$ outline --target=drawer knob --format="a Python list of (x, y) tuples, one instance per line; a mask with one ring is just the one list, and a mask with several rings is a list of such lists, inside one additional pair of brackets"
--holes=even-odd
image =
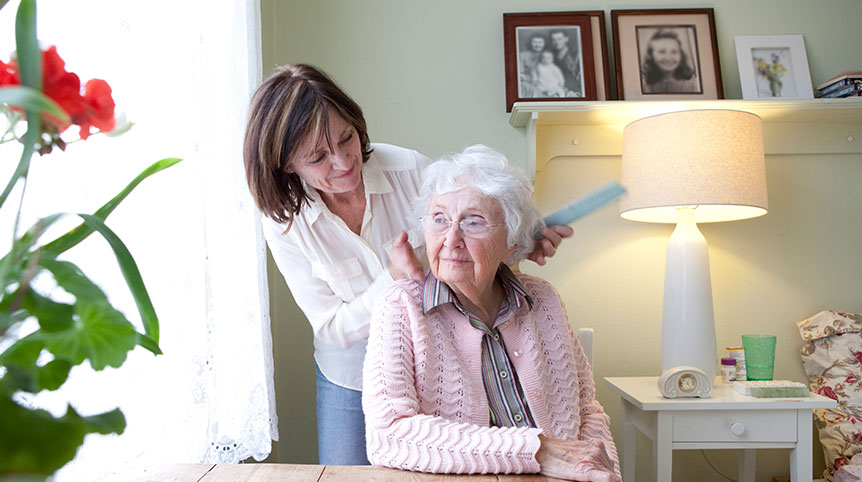
[(738, 422), (736, 422), (731, 425), (730, 429), (732, 433), (738, 436), (743, 434), (745, 430), (745, 428), (743, 424)]

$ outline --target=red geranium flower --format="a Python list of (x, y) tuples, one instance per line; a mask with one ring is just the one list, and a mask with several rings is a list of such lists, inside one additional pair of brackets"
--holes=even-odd
[[(45, 95), (55, 101), (69, 116), (69, 122), (62, 122), (50, 115), (44, 115), (45, 123), (43, 131), (51, 141), (43, 141), (44, 145), (39, 150), (40, 154), (50, 152), (53, 145), (63, 148), (65, 144), (58, 134), (64, 131), (72, 124), (80, 126), (79, 137), (86, 140), (91, 133), (91, 128), (96, 128), (103, 132), (111, 132), (115, 127), (114, 111), (115, 105), (111, 95), (112, 90), (105, 80), (93, 79), (87, 82), (82, 95), (80, 78), (74, 73), (66, 71), (65, 62), (58, 54), (56, 46), (52, 46), (43, 52), (43, 75), (42, 90)], [(0, 62), (0, 85), (20, 85), (17, 67), (17, 62), (13, 59), (9, 64)]]
[(112, 90), (106, 81), (99, 79), (92, 79), (87, 82), (83, 99), (83, 103), (85, 110), (80, 115), (73, 117), (72, 122), (80, 126), (80, 134), (81, 139), (87, 139), (90, 133), (90, 126), (97, 128), (103, 132), (108, 132), (113, 130), (115, 126), (115, 120), (114, 115), (115, 103), (111, 96)]
[(7, 64), (0, 60), (0, 86), (5, 85), (19, 85), (20, 83), (18, 76), (16, 65), (12, 63)]

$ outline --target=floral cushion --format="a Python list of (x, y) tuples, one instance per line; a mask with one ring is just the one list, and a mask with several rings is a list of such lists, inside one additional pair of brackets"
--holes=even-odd
[(802, 363), (809, 380), (811, 391), (838, 401), (837, 409), (814, 410), (814, 419), (824, 451), (827, 467), (823, 475), (831, 482), (835, 473), (840, 467), (847, 465), (854, 454), (862, 452), (862, 315), (829, 311), (823, 311), (808, 319), (797, 323), (800, 334), (805, 342), (801, 350)]
[(834, 482), (857, 482), (862, 481), (862, 465), (846, 465), (839, 468), (834, 475)]

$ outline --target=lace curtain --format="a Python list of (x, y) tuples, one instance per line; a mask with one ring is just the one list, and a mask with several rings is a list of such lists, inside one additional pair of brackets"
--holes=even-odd
[[(55, 44), (68, 69), (83, 78), (104, 78), (113, 88), (115, 102), (136, 126), (120, 138), (97, 136), (33, 161), (22, 216), (25, 227), (41, 216), (55, 212), (93, 212), (149, 164), (164, 157), (183, 157), (185, 161), (145, 181), (108, 219), (108, 224), (124, 240), (136, 260), (160, 318), (162, 357), (137, 348), (121, 368), (94, 372), (87, 365), (75, 368), (62, 389), (23, 400), (61, 414), (69, 401), (83, 415), (120, 407), (127, 418), (126, 432), (119, 436), (89, 435), (73, 462), (59, 472), (56, 480), (93, 480), (135, 465), (174, 462), (236, 463), (251, 456), (260, 461), (270, 453), (272, 440), (277, 440), (265, 249), (256, 211), (245, 184), (241, 150), (246, 113), (251, 93), (260, 80), (259, 1), (152, 0), (145, 2), (38, 0), (38, 32), (44, 47)], [(76, 263), (107, 292), (112, 302), (135, 322), (138, 311), (103, 240), (94, 236), (69, 252), (67, 258)], [(14, 15), (18, 2), (11, 0), (0, 12), (0, 56), (6, 60), (14, 49)], [(0, 145), (0, 173), (7, 180), (20, 154), (20, 145)], [(12, 212), (1, 212), (0, 241), (8, 248)]]

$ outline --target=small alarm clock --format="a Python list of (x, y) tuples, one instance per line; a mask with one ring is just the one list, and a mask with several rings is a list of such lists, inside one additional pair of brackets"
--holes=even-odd
[(684, 398), (691, 397), (708, 398), (713, 390), (712, 382), (703, 371), (698, 368), (690, 366), (677, 366), (667, 370), (659, 377), (658, 386), (661, 393), (665, 398)]

